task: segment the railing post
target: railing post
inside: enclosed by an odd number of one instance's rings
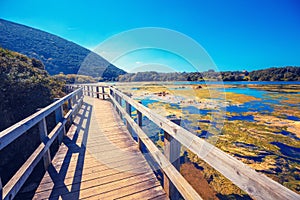
[[[110,88],[109,87],[109,91],[110,95],[114,96],[113,90]]]
[[[130,104],[125,100],[126,107],[126,111],[130,117],[132,116],[131,113],[131,104]],[[132,135],[131,131],[132,133],[130,125],[126,119],[126,123],[127,129]]]
[[[94,97],[94,86],[90,86],[91,88],[91,97]]]
[[[60,122],[62,122],[63,116],[63,105],[60,106],[60,107],[55,110],[55,112],[56,124]],[[61,144],[64,136],[66,133],[65,127],[64,126],[62,131],[58,136],[58,140],[59,144]]]
[[[87,95],[91,97],[91,86],[88,86],[88,92],[89,94]]]
[[[165,155],[177,170],[180,171],[180,143],[176,140],[170,135],[165,131],[164,132],[164,153]],[[164,175],[164,189],[169,197],[171,198],[169,199],[179,199],[179,193],[175,186],[173,184],[168,178],[165,173]],[[180,125],[180,119],[172,119],[171,121],[178,125]]]
[[[72,98],[73,98],[72,96],[69,100],[68,98],[68,108],[69,110],[72,109]]]
[[[86,86],[87,96],[89,96],[90,95],[89,90],[89,86],[88,85]]]
[[[114,95],[114,97],[116,101],[116,103],[120,102],[118,100],[118,96],[115,92]],[[119,113],[118,108],[115,104],[115,108],[117,112],[118,113]]]
[[[87,96],[87,88],[86,90],[87,86],[83,85],[83,91],[85,96]]]
[[[3,188],[1,178],[0,176],[0,200],[4,199],[3,198]]]
[[[115,95],[116,103],[119,104],[119,98],[118,94],[115,93]],[[117,112],[119,115],[119,111],[117,105],[116,108]]]
[[[71,97],[68,101],[68,110],[71,110],[72,108],[72,102],[74,102],[73,97]],[[71,113],[70,120],[72,124],[73,121],[73,117]]]
[[[110,87],[109,90],[110,97],[115,99],[115,96],[112,89]],[[112,103],[115,109],[115,107],[116,106],[113,100]]]
[[[137,123],[141,128],[142,126],[142,118],[143,118],[142,114],[138,109],[137,111]],[[142,141],[138,136],[138,147],[142,152],[143,148],[143,144]],[[142,103],[140,100],[139,103]]]
[[[104,86],[101,86],[102,90],[102,97],[104,101],[105,99],[105,93]]]
[[[41,143],[42,141],[45,145],[46,144],[48,135],[47,131],[47,127],[46,120],[44,117],[38,124],[38,126],[40,137]],[[47,170],[49,165],[50,165],[51,161],[50,151],[49,148],[43,157],[44,166],[45,170]]]
[[[122,107],[122,99],[118,94],[118,102],[121,107]],[[122,121],[123,119],[122,118],[122,114],[120,109],[119,111],[119,115],[121,119]]]
[[[94,86],[91,86],[91,97],[94,97]]]
[[[99,86],[96,86],[96,90],[97,94],[96,92],[96,96],[99,100],[100,96],[99,91]]]

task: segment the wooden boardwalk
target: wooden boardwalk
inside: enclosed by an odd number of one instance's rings
[[[166,199],[179,199],[179,193],[185,199],[201,200],[202,198],[180,173],[180,164],[179,159],[182,145],[219,172],[254,199],[267,200],[281,199],[300,200],[300,195],[292,191],[261,173],[257,172],[245,164],[180,126],[176,124],[176,118],[172,121],[154,112],[113,87],[90,85],[80,86],[68,86],[76,90],[10,127],[0,132],[0,151],[7,147],[19,137],[25,134],[33,127],[37,128],[40,136],[40,144],[4,186],[0,178],[0,199],[10,200],[16,196],[38,163],[42,161],[47,170],[35,194],[33,199]],[[143,122],[143,117],[145,117],[164,131],[164,151],[159,150],[142,128]],[[147,162],[151,156],[150,164],[156,169],[160,169],[163,174],[160,174],[164,181],[163,189]],[[49,150],[54,141],[62,144],[51,162]],[[47,118],[55,112],[56,126],[51,130],[47,129]],[[138,144],[133,140],[126,126],[138,138]],[[136,111],[136,121],[131,117],[133,107]],[[147,161],[139,150],[147,150]],[[99,100],[100,96],[110,98],[110,101]],[[73,124],[70,128],[65,126],[69,121]],[[123,115],[123,120],[118,117]],[[67,128],[68,132],[64,138]]]
[[[137,144],[132,139],[123,122],[113,109],[111,102],[97,99],[89,97],[85,97],[83,106],[76,117],[74,122],[47,171],[42,180],[35,194],[34,199],[169,199],[140,151]]]

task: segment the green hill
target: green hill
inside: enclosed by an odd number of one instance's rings
[[[53,75],[61,73],[68,74],[77,74],[80,68],[80,75],[87,75],[95,77],[101,77],[105,80],[115,80],[120,74],[125,74],[126,72],[116,67],[97,54],[70,41],[68,41],[62,38],[46,32],[26,26],[0,19],[0,46],[6,49],[9,49],[40,60],[44,63],[46,69],[50,75]],[[88,62],[84,62],[86,58],[88,58]]]
[[[31,59],[21,54],[0,48],[0,120],[0,131],[10,126],[35,112],[37,108],[42,108],[53,102],[53,99],[57,97],[62,97],[64,94],[62,90],[64,84],[49,76],[49,75],[44,69],[44,65],[38,59]]]

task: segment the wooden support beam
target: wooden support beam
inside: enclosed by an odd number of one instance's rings
[[[118,99],[118,95],[116,94],[114,94],[114,99],[116,100],[115,107],[116,110],[119,115],[119,113],[118,108],[116,104],[118,104],[119,100]]]
[[[132,117],[131,110],[131,105],[126,101],[125,100],[126,110],[127,114],[131,117]],[[131,127],[127,120],[126,121],[127,130],[132,134]]]
[[[117,94],[115,95],[116,99],[117,102],[115,103],[119,104],[119,96]],[[118,114],[120,114],[119,111],[118,106],[117,109]]]
[[[130,115],[128,116],[132,116],[131,113],[131,104],[130,104],[126,101],[125,100],[126,108],[126,112]]]
[[[139,127],[142,127],[142,118],[143,118],[142,114],[138,109],[137,111],[137,123]],[[142,152],[143,148],[143,144],[141,139],[140,138],[139,136],[138,138],[138,144],[139,150],[141,150]],[[140,100],[139,103],[142,103]]]
[[[96,86],[96,96],[99,100],[100,96],[99,91],[99,86]]]
[[[38,124],[39,131],[40,137],[41,142],[45,144],[47,143],[48,139],[47,127],[46,120],[44,117]],[[45,170],[47,170],[49,165],[50,165],[51,161],[50,150],[48,149],[44,155],[43,158],[44,166]]]
[[[105,99],[105,93],[104,86],[101,86],[102,90],[102,97],[104,101]]]
[[[68,101],[68,108],[69,110],[72,109],[72,99],[71,97]]]
[[[91,97],[94,97],[94,86],[90,86],[91,88]]]
[[[164,154],[166,157],[175,168],[180,172],[180,150],[181,146],[179,142],[175,139],[168,133],[165,130],[164,133]],[[174,199],[175,200],[179,199],[180,194],[174,185],[169,179],[167,175],[164,172],[164,177],[163,181],[164,185],[164,189],[169,197],[173,200]],[[178,125],[180,125],[180,119],[171,119],[171,121]]]
[[[93,96],[92,89],[93,89],[92,86],[88,86],[89,90],[88,88],[89,94],[89,96],[92,97]]]
[[[4,199],[3,198],[3,188],[1,178],[0,176],[0,200]]]
[[[63,121],[63,105],[60,106],[60,107],[55,110],[55,114],[56,124],[58,124],[58,123]],[[66,130],[64,126],[62,130],[62,131],[58,136],[58,140],[59,144],[61,144],[63,140],[64,135],[66,134]]]
[[[75,101],[77,100],[74,101],[74,97],[73,97],[69,99],[68,102],[68,110],[71,110],[73,106],[72,102],[77,102]],[[73,116],[71,113],[70,118],[71,124],[73,121]]]
[[[121,96],[118,95],[118,103],[122,108],[122,100]],[[122,120],[123,120],[122,113],[120,109],[119,111],[119,115]]]

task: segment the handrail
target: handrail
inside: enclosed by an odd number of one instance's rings
[[[102,99],[105,99],[105,96],[109,96],[108,93],[105,92],[105,88],[109,88],[109,86],[105,85],[100,86],[98,85],[92,84],[88,85],[82,84],[73,85],[67,84],[69,85],[66,85],[68,90],[70,88],[72,91],[74,88],[78,88],[82,87],[84,95],[90,96],[94,97],[94,94],[96,94],[95,98],[100,98],[100,95],[102,95]],[[100,93],[100,89],[101,87],[101,91]]]
[[[57,137],[60,144],[65,133],[65,124],[69,119],[73,122],[73,116],[77,114],[83,102],[83,92],[81,87],[75,91],[58,100],[53,103],[30,116],[8,128],[1,132],[0,133],[0,151],[32,127],[38,125],[40,135],[41,143],[29,158],[25,162],[12,178],[5,184],[3,188],[1,187],[0,192],[3,189],[3,194],[1,193],[0,197],[4,199],[13,199],[22,186],[28,178],[32,172],[34,168],[43,157],[44,161],[44,165],[46,170],[51,162],[50,151],[50,147]],[[56,125],[52,131],[47,135],[47,130],[46,117],[55,111],[56,119]],[[68,106],[69,112],[63,117],[63,104],[68,101]]]
[[[83,90],[79,89],[58,100],[44,108],[15,124],[0,132],[0,150],[1,150],[25,132],[35,125],[44,118],[57,109],[65,102],[73,97]]]
[[[112,87],[110,87],[110,97],[120,113],[125,117],[127,121],[135,130],[140,140],[142,140],[144,144],[148,144],[149,150],[154,150],[148,142],[150,139],[144,135],[142,131],[138,128],[135,123],[133,125],[131,118],[123,109],[120,105],[121,99],[122,99],[128,104],[136,108],[137,111],[141,113],[178,141],[181,144],[194,153],[199,157],[234,183],[238,187],[246,192],[252,197],[256,199],[271,199],[269,200],[278,199],[300,199],[300,195],[292,191],[261,173],[257,172],[245,164],[228,154],[219,149],[188,131],[172,122],[166,118],[155,113],[146,107],[119,91]],[[149,151],[157,161],[160,157],[155,149],[154,152]],[[182,190],[177,185],[177,180],[174,181],[171,177],[169,177],[178,190]],[[163,162],[157,162],[162,165]]]
[[[137,125],[133,119],[131,117],[114,98],[111,94],[109,95],[114,104],[122,114],[135,132],[138,136],[139,138],[149,151],[152,156],[155,160],[160,166],[163,171],[175,186],[177,189],[185,199],[191,199],[195,200],[197,199],[201,200],[202,198],[200,196],[184,178],[180,173],[172,164],[155,145],[149,138],[139,125]]]

